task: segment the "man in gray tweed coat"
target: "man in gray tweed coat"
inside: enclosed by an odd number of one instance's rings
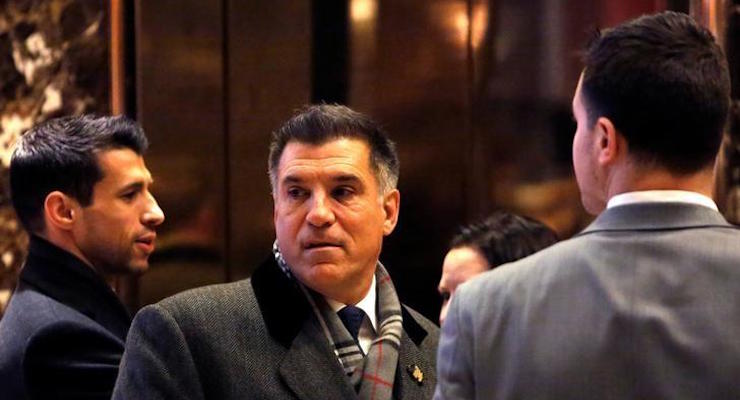
[[[115,399],[345,399],[431,399],[435,383],[435,356],[439,331],[433,323],[400,303],[390,278],[378,259],[384,237],[395,229],[401,197],[396,187],[400,167],[394,145],[372,120],[343,106],[322,105],[305,108],[274,133],[268,164],[273,191],[276,238],[272,256],[248,280],[198,289],[175,296],[141,310],[133,321],[114,394]]]

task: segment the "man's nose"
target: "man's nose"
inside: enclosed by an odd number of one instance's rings
[[[142,215],[142,224],[153,227],[162,224],[165,218],[164,214],[153,195],[148,194],[148,202],[146,206],[147,207],[145,211]]]
[[[336,221],[334,213],[331,207],[330,200],[327,196],[320,194],[314,194],[309,204],[310,209],[309,210],[306,218],[309,224],[316,227],[322,227],[330,225]]]

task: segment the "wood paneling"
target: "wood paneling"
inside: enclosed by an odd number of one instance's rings
[[[467,29],[464,22],[467,17],[467,2],[452,0],[401,0],[375,3],[377,7],[375,18],[351,21],[351,57],[349,105],[381,122],[397,145],[401,162],[399,189],[401,193],[401,208],[399,222],[395,232],[386,239],[381,259],[389,270],[402,300],[435,320],[440,305],[436,289],[441,270],[441,263],[453,228],[466,219],[470,183],[467,179],[471,166],[467,162],[470,136],[467,101]]]
[[[311,85],[311,16],[308,2],[295,2],[287,0],[276,0],[269,2],[256,2],[230,1],[228,10],[229,36],[227,49],[229,64],[227,81],[229,104],[228,130],[229,202],[229,256],[233,280],[246,277],[270,252],[274,236],[272,217],[272,201],[267,173],[268,148],[271,132],[277,128],[299,108],[310,101]]]
[[[224,232],[224,206],[226,189],[224,112],[223,89],[223,31],[221,2],[191,0],[141,1],[136,1],[136,73],[137,117],[149,136],[151,144],[146,160],[155,180],[154,193],[165,213],[166,220],[159,230],[158,249],[151,259],[151,268],[140,280],[140,304],[145,304],[190,287],[225,281],[224,252],[226,236]]]

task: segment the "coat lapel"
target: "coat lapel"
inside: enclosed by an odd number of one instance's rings
[[[278,371],[286,384],[301,400],[345,400],[358,398],[343,371],[335,354],[326,339],[304,296],[294,283],[286,277],[271,257],[254,272],[251,281],[264,319],[271,336],[286,347],[286,352]],[[394,387],[394,398],[413,399],[429,399],[433,396],[436,372],[433,364],[419,347],[428,333],[402,305],[403,330]],[[416,368],[424,375],[420,384],[414,374]]]
[[[416,321],[407,311],[405,307],[402,307],[404,330],[401,339],[401,345],[399,351],[399,360],[394,385],[394,398],[403,399],[429,399],[433,396],[436,379],[435,367],[426,356],[419,346],[428,333]]]
[[[307,318],[303,328],[294,339],[280,366],[280,373],[285,382],[296,394],[299,398],[307,400],[337,400],[356,399],[357,395],[344,375],[337,358],[327,342],[318,323],[315,318]]]
[[[279,268],[272,257],[266,261],[253,274],[251,281],[264,319],[271,336],[286,348],[286,353],[280,364],[279,373],[286,384],[301,400],[337,400],[356,399],[357,396],[344,374],[334,353],[326,339],[303,294],[293,281],[288,278]]]

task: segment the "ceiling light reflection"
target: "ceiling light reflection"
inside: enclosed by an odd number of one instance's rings
[[[350,9],[350,13],[352,21],[357,23],[370,21],[375,19],[377,15],[377,0],[351,0]]]

